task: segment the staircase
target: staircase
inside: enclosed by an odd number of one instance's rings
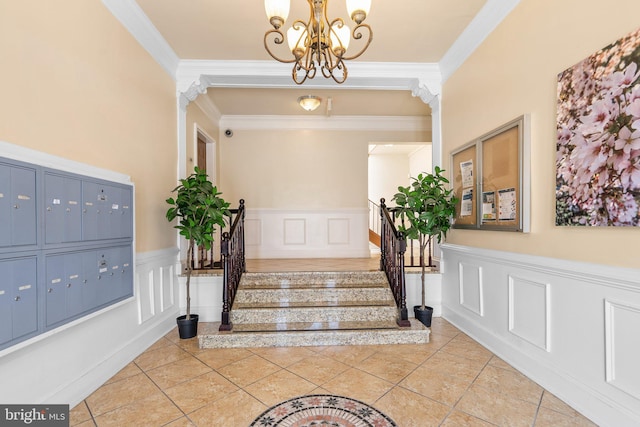
[[[398,311],[385,274],[377,271],[356,272],[299,272],[277,273],[243,273],[230,315],[232,331],[207,333],[199,336],[200,348],[261,347],[339,345],[400,344],[428,343],[430,330],[411,318],[411,328],[399,328],[396,321]]]

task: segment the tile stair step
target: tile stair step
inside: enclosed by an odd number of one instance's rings
[[[348,288],[296,288],[274,289],[252,289],[240,288],[237,293],[235,300],[235,304],[244,303],[272,302],[279,301],[299,302],[332,301],[370,301],[389,300],[393,301],[393,296],[388,286],[384,287]]]
[[[280,332],[303,331],[309,331],[366,330],[393,329],[400,329],[395,321],[370,321],[368,322],[300,322],[278,323],[243,324],[239,325],[233,324],[233,331],[236,333],[259,332]]]
[[[232,310],[230,314],[231,320],[234,324],[255,323],[298,322],[301,321],[315,322],[334,321],[371,321],[395,319],[397,312],[395,305],[381,306],[365,306],[361,305],[350,307],[309,307],[277,308],[267,308]]]
[[[410,319],[412,327],[397,329],[357,329],[335,330],[295,330],[272,332],[217,332],[217,323],[211,328],[214,332],[199,335],[199,348],[227,348],[250,347],[284,347],[307,346],[369,345],[404,344],[417,344],[428,343],[430,330],[414,319]],[[238,327],[234,325],[234,331]]]
[[[255,287],[259,288],[278,287],[340,287],[377,286],[387,286],[386,276],[381,272],[288,272],[286,273],[245,273],[242,278],[241,287],[251,288]]]
[[[235,310],[269,308],[306,308],[312,307],[316,308],[339,307],[377,306],[378,307],[382,307],[395,306],[393,300],[385,299],[386,300],[368,301],[338,301],[334,300],[312,301],[286,301],[282,300],[278,301],[254,302],[235,302],[233,308]]]

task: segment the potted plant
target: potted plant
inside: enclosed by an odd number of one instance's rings
[[[225,224],[225,218],[230,215],[228,208],[230,204],[218,196],[221,194],[209,180],[206,172],[196,166],[193,173],[186,178],[180,180],[180,185],[171,191],[177,193],[175,198],[169,198],[165,200],[171,206],[166,213],[166,217],[170,222],[178,217],[178,223],[174,228],[178,229],[180,234],[187,240],[186,281],[186,314],[178,317],[177,321],[180,338],[191,338],[197,335],[198,314],[191,314],[190,299],[190,283],[193,267],[193,251],[195,246],[204,246],[207,251],[211,249],[216,224],[222,228]]]
[[[421,272],[422,300],[420,306],[414,306],[415,317],[426,326],[430,326],[433,308],[426,306],[425,277],[425,251],[433,237],[437,238],[439,244],[452,225],[452,218],[455,214],[455,207],[458,200],[453,194],[453,190],[444,186],[450,182],[441,173],[445,171],[436,166],[433,174],[423,173],[419,174],[408,187],[398,187],[398,192],[394,196],[394,200],[403,223],[398,228],[410,239],[416,239],[419,243],[419,251]]]

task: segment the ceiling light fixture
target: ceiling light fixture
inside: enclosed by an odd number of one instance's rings
[[[314,95],[306,95],[298,98],[298,102],[301,107],[307,111],[313,111],[319,107],[321,103],[321,98]]]
[[[265,0],[265,8],[269,21],[274,28],[266,32],[264,38],[265,49],[277,61],[285,63],[293,63],[292,78],[298,84],[303,84],[308,78],[313,80],[319,67],[324,78],[331,78],[339,84],[346,80],[348,72],[344,61],[354,59],[363,54],[372,41],[372,31],[369,25],[363,23],[370,9],[371,0],[346,0],[347,8],[349,15],[356,24],[352,32],[341,17],[330,20],[327,15],[327,7],[329,0],[307,0],[310,8],[310,16],[307,22],[297,19],[287,31],[286,38],[293,58],[283,59],[278,57],[269,46],[270,41],[275,45],[282,45],[286,37],[281,28],[289,15],[290,0]],[[346,57],[347,50],[351,39],[367,41],[359,52]],[[364,35],[369,38],[363,39]]]

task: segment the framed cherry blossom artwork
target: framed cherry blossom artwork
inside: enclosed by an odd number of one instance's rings
[[[604,48],[558,75],[557,98],[556,212],[556,225],[567,226],[640,226],[640,29]]]

